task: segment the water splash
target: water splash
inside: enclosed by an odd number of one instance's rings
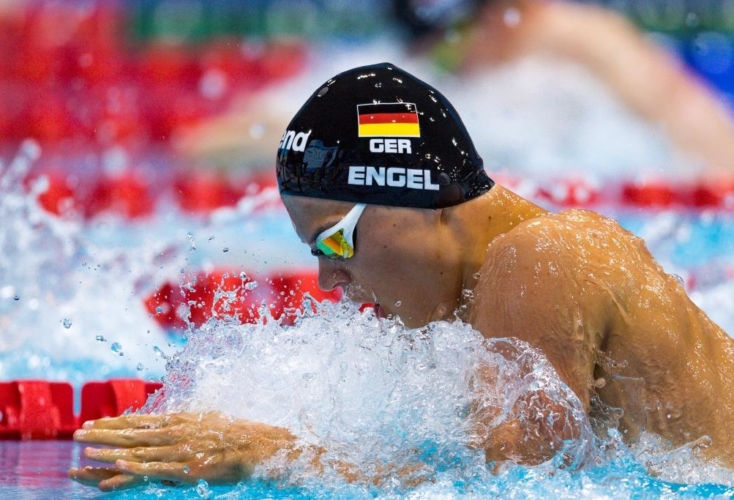
[[[45,178],[36,179],[26,191],[28,173],[40,154],[39,146],[27,141],[6,168],[0,169],[0,220],[11,222],[0,231],[0,329],[6,333],[0,340],[0,378],[39,377],[79,382],[88,377],[104,377],[132,372],[128,356],[155,366],[144,345],[149,339],[145,332],[155,328],[139,301],[141,284],[149,277],[160,246],[153,242],[147,252],[132,253],[104,242],[91,241],[84,223],[71,213],[62,218],[46,212],[39,204],[37,197],[49,187]],[[120,339],[124,337],[130,341],[124,357],[112,356],[102,343],[106,339]],[[164,369],[159,363],[158,369],[161,374]]]
[[[257,324],[242,325],[212,319],[193,335],[183,350],[169,357],[163,392],[147,404],[143,412],[188,411],[197,412],[220,411],[232,416],[287,428],[307,443],[326,446],[324,473],[317,476],[308,462],[291,464],[292,473],[277,489],[294,498],[483,498],[488,496],[507,498],[626,498],[641,494],[661,498],[734,496],[734,473],[702,461],[696,453],[696,443],[673,450],[661,439],[645,434],[631,447],[613,427],[595,435],[579,400],[557,375],[544,356],[521,341],[510,339],[486,340],[468,324],[437,322],[417,330],[406,330],[398,321],[378,319],[369,308],[361,312],[350,303],[322,304],[311,300],[313,311],[303,314],[293,327],[285,327],[266,317]],[[512,413],[517,401],[530,400],[541,391],[561,406],[562,417],[573,426],[571,439],[558,439],[558,455],[535,467],[506,464],[494,471],[486,465],[483,451],[476,446],[511,418],[534,419],[534,409]],[[211,494],[272,495],[272,483],[255,481],[225,490],[211,489]],[[348,483],[328,464],[349,463],[359,468],[371,482]],[[488,369],[497,383],[490,386],[477,382]],[[274,462],[259,470],[265,476]]]
[[[574,441],[562,443],[564,468],[575,467],[591,459],[595,440],[581,403],[557,375],[544,357],[521,341],[506,339],[486,340],[466,324],[438,322],[419,330],[407,330],[396,321],[378,320],[370,310],[361,313],[355,306],[342,303],[335,305],[317,304],[315,314],[303,315],[294,327],[283,327],[271,319],[247,326],[211,320],[190,339],[184,350],[169,359],[163,397],[149,402],[145,411],[221,411],[233,416],[287,428],[307,443],[327,446],[323,463],[352,463],[377,482],[383,493],[404,488],[406,482],[434,477],[439,471],[444,479],[466,482],[482,471],[488,475],[483,452],[475,446],[487,439],[487,432],[513,418],[534,418],[529,407],[526,413],[513,412],[519,399],[530,400],[535,392],[544,391],[562,407],[563,416],[576,428]],[[490,369],[501,383],[490,390],[478,382],[479,371]],[[310,482],[307,463],[289,479],[296,483]],[[343,478],[333,469],[321,480],[333,486],[343,484]],[[406,477],[395,472],[409,468],[414,471]],[[479,414],[490,426],[476,425]],[[561,466],[552,460],[551,469]]]
[[[40,153],[36,144],[27,141],[12,161],[0,164],[0,220],[10,221],[0,229],[0,330],[7,335],[0,336],[0,377],[8,379],[33,377],[69,381],[78,385],[90,379],[102,379],[114,376],[142,376],[158,379],[164,372],[164,358],[152,346],[165,344],[171,340],[146,309],[142,299],[162,283],[179,281],[183,287],[202,269],[210,269],[213,263],[231,265],[232,269],[252,269],[267,276],[263,255],[267,255],[274,263],[302,268],[306,257],[300,260],[296,257],[297,237],[281,215],[273,216],[277,190],[266,190],[235,207],[216,211],[208,217],[193,220],[160,206],[161,212],[144,221],[129,221],[111,214],[86,221],[70,212],[60,217],[43,210],[37,199],[49,185],[44,176],[27,185],[28,174]],[[273,236],[294,244],[278,245],[276,250],[261,238],[265,227]],[[197,251],[187,251],[197,244],[193,234],[216,234],[218,243],[199,242]],[[124,354],[112,351],[104,342],[125,344]],[[245,251],[222,252],[222,244]],[[136,369],[139,363],[146,367],[142,373]],[[228,256],[229,262],[221,262],[222,256]]]

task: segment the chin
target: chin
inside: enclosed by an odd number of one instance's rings
[[[389,312],[393,315],[399,317],[401,321],[406,328],[413,329],[423,327],[429,322],[418,319],[413,315],[409,315],[406,311],[396,312]]]
[[[425,327],[428,323],[424,321],[415,321],[408,319],[407,320],[403,320],[403,323],[406,328],[413,329]]]

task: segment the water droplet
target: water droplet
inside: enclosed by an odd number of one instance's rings
[[[187,237],[190,243],[190,251],[195,251],[196,249],[196,243],[193,235],[191,232],[187,232]]]
[[[248,277],[246,273],[247,272],[242,271],[239,275],[241,280],[246,281]]]
[[[157,357],[164,358],[162,359],[167,359],[167,357],[163,351],[157,346],[154,346],[153,349]]]
[[[115,342],[111,344],[111,350],[115,352],[119,353],[122,351],[122,347],[120,343],[116,342]]]
[[[468,289],[464,289],[462,292],[462,294],[463,298],[469,301],[473,300],[474,298],[474,293],[473,291]]]
[[[209,237],[208,240],[209,241],[211,241],[215,239],[215,236],[213,235]]]
[[[398,301],[396,301],[394,305],[396,306],[394,307],[399,307],[403,304],[402,303],[399,299]]]
[[[105,342],[107,341],[105,337],[102,335],[98,335],[95,337],[96,341],[101,342]]]
[[[159,314],[161,314],[163,312],[163,308],[160,306],[159,305],[156,309],[156,313]]]
[[[246,283],[244,286],[246,290],[254,290],[258,285],[259,284],[255,281],[253,281]]]
[[[183,466],[183,471],[185,474],[189,474],[190,470],[190,467],[188,466]]]
[[[320,89],[317,95],[318,97],[322,97],[323,96],[328,92],[329,88],[325,86]]]
[[[206,480],[200,479],[197,483],[196,490],[197,494],[202,498],[206,499],[211,498],[212,493]]]
[[[224,254],[225,253],[229,252],[229,247],[224,247],[223,250]]]
[[[474,272],[473,278],[477,280],[479,280],[481,276],[481,273],[480,272],[476,272],[475,274]]]
[[[313,304],[312,300],[308,297],[306,297],[303,301],[302,305],[303,307],[304,315],[308,316],[312,316],[314,313]]]
[[[145,367],[144,366],[142,363],[138,363],[137,368],[136,366],[137,371],[143,371]]]
[[[199,91],[204,98],[214,100],[222,97],[227,89],[227,78],[225,73],[221,70],[214,68],[210,68],[203,73],[199,82]]]
[[[27,156],[32,160],[38,159],[41,153],[41,148],[38,142],[32,139],[25,139],[21,145],[21,150],[23,154]]]
[[[64,327],[64,328],[68,329],[72,326],[72,322],[70,319],[66,318],[64,318],[62,322]]]
[[[20,300],[20,296],[17,294],[15,294],[14,297],[13,297],[15,301],[19,301]]]
[[[679,284],[683,287],[685,287],[685,281],[683,277],[679,275],[675,274],[673,274],[673,276]]]
[[[506,9],[503,16],[503,20],[506,26],[513,28],[517,26],[521,21],[522,16],[520,12],[517,8],[512,7],[507,9]]]
[[[251,125],[248,131],[251,138],[258,140],[264,137],[267,130],[265,125],[259,122]]]

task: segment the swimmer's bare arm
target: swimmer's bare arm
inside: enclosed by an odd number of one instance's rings
[[[706,165],[711,172],[734,169],[734,118],[723,103],[723,99],[717,99],[714,92],[682,67],[680,62],[650,41],[622,17],[602,8],[565,2],[550,2],[544,6],[544,15],[539,17],[540,30],[546,34],[537,43],[579,61],[597,75],[632,109],[651,122],[660,124],[679,147]]]
[[[492,405],[481,407],[481,397],[475,407],[472,416],[478,441],[475,447],[484,449],[487,462],[495,465],[507,461],[529,465],[539,464],[551,458],[563,450],[566,443],[580,438],[584,422],[578,413],[578,406],[572,401],[552,399],[540,381],[539,386],[526,388],[515,401],[508,415],[500,415],[505,411]],[[500,340],[486,344],[489,350],[501,355],[518,370],[512,375],[523,379],[539,368],[535,362],[527,363],[522,360],[523,356],[529,354],[513,343]],[[487,367],[479,373],[483,383],[492,392],[496,386],[504,386],[509,382],[498,380],[495,368]],[[574,459],[569,454],[564,459]]]
[[[585,285],[575,272],[579,265],[577,254],[568,248],[574,235],[563,234],[570,232],[551,218],[543,217],[534,222],[526,223],[494,241],[490,246],[477,288],[470,323],[487,337],[517,337],[543,351],[562,379],[576,394],[587,411],[590,404],[596,350],[606,330],[609,311],[598,291]],[[541,425],[542,419],[515,418],[489,436],[499,442],[489,441],[486,446],[488,460],[503,460],[507,454],[504,450],[516,449],[510,457],[515,461],[536,463],[553,455],[558,449],[549,445],[565,433],[575,434],[574,422],[559,420],[553,425]],[[541,392],[534,402],[536,411],[552,412],[564,416],[557,404]]]

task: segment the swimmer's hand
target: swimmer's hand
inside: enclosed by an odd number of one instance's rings
[[[83,454],[89,459],[114,465],[109,468],[87,467],[69,470],[69,477],[83,484],[95,486],[104,492],[143,485],[150,481],[166,484],[177,483],[195,483],[202,478],[211,484],[234,484],[250,477],[255,467],[283,450],[289,460],[296,459],[301,453],[295,436],[285,429],[243,420],[232,419],[216,413],[180,413],[163,415],[133,415],[101,419],[85,423],[83,429],[76,431],[73,438],[78,442],[109,446],[113,448],[86,447]]]

